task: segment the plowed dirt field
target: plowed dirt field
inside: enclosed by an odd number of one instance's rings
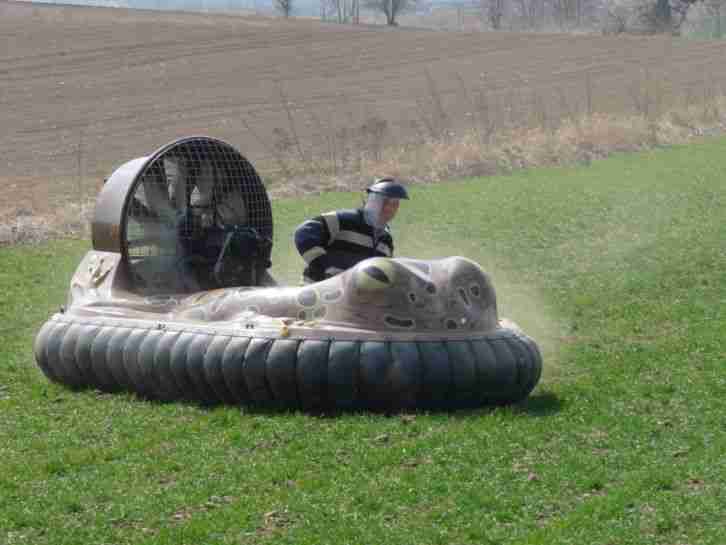
[[[2,154],[0,211],[20,206],[34,210],[84,192],[94,194],[98,183],[123,161],[147,154],[172,139],[196,133],[223,138],[239,148],[254,164],[271,164],[282,136],[296,133],[306,150],[330,146],[330,134],[342,138],[341,128],[358,129],[370,119],[385,119],[389,124],[387,143],[419,136],[443,113],[452,127],[466,123],[476,107],[501,124],[521,121],[532,115],[553,119],[565,112],[633,110],[647,86],[655,104],[686,100],[726,85],[726,42],[650,37],[492,33],[448,33],[413,29],[323,24],[316,21],[59,6],[0,1],[0,147]]]

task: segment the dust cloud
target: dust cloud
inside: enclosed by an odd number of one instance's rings
[[[542,286],[525,283],[523,274],[519,273],[500,256],[493,256],[484,251],[482,246],[473,241],[437,241],[436,238],[419,232],[402,232],[396,238],[397,256],[418,259],[440,259],[453,256],[465,257],[478,263],[490,277],[496,293],[499,318],[513,322],[537,342],[544,360],[543,380],[553,380],[559,373],[561,344],[568,328],[565,318],[559,315],[548,301]]]
[[[415,259],[440,259],[453,256],[462,256],[477,262],[490,276],[496,292],[499,317],[513,322],[538,343],[544,360],[543,381],[553,380],[559,372],[560,345],[567,329],[565,319],[557,314],[547,300],[543,287],[525,283],[522,275],[500,257],[489,256],[473,241],[460,241],[453,244],[447,241],[436,241],[430,236],[415,229],[403,227],[395,230],[396,257],[405,257]],[[281,285],[301,285],[304,262],[295,249],[291,233],[281,233],[273,248],[271,273]]]

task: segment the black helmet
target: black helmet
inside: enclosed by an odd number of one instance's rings
[[[400,183],[393,178],[387,177],[375,180],[375,183],[366,189],[366,193],[378,193],[388,198],[403,199],[409,199],[409,198],[406,188]]]

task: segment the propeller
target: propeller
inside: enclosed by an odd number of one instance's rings
[[[231,285],[254,285],[259,267],[268,268],[272,230],[271,209],[267,193],[252,165],[230,146],[219,141],[197,136],[171,144],[146,161],[129,190],[131,194],[126,203],[123,216],[126,255],[134,282],[146,289],[193,291]]]

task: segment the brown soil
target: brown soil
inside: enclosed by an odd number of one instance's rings
[[[296,133],[304,153],[329,150],[331,137],[346,138],[341,128],[356,129],[374,118],[388,120],[387,143],[421,137],[434,121],[456,126],[485,113],[498,125],[521,122],[529,116],[554,119],[564,113],[583,113],[588,107],[601,112],[620,112],[642,107],[644,99],[651,107],[691,100],[726,84],[726,41],[691,41],[667,37],[587,36],[498,33],[452,33],[374,26],[346,26],[313,21],[44,5],[0,0],[0,148],[2,152],[0,219],[50,211],[62,201],[80,201],[94,194],[105,176],[125,161],[147,154],[171,140],[193,134],[217,136],[233,144],[256,165],[274,164],[274,146],[282,134]],[[486,93],[485,104],[476,98]]]

